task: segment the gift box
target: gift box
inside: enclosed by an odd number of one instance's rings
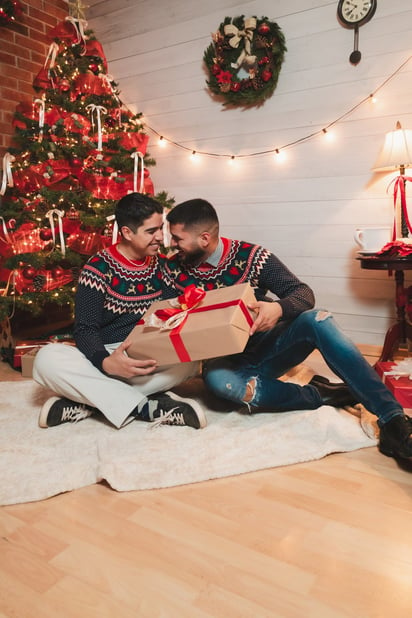
[[[400,363],[399,367],[396,362],[376,362],[375,369],[385,384],[393,394],[399,403],[405,408],[412,409],[412,380],[409,376],[411,375],[411,371],[405,371]]]
[[[32,372],[34,360],[35,357],[40,348],[51,343],[58,343],[66,345],[76,345],[71,335],[65,334],[63,335],[51,335],[48,339],[42,340],[30,340],[17,342],[14,350],[13,363],[13,367],[16,369],[21,369],[22,375],[24,377],[32,377]]]
[[[32,374],[34,361],[36,355],[40,347],[34,348],[28,352],[24,353],[21,357],[21,373],[22,377],[27,378],[32,378]]]
[[[18,341],[15,346],[13,356],[13,368],[18,369],[22,368],[22,357],[33,350],[37,351],[41,347],[51,342],[48,340],[28,340],[26,341]]]
[[[186,287],[185,296],[191,297],[191,289],[200,292],[203,298],[191,305],[191,299],[179,297],[180,307],[172,308],[169,300],[154,302],[141,321],[125,340],[131,344],[127,351],[129,356],[139,359],[155,359],[160,366],[223,356],[243,352],[248,340],[250,328],[253,322],[253,313],[248,309],[248,305],[255,302],[255,295],[249,283],[237,285],[205,292],[193,286]],[[153,326],[152,322],[158,323],[160,319],[160,324]]]

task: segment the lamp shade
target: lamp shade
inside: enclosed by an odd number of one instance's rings
[[[398,120],[396,125],[396,129],[386,134],[383,148],[373,168],[374,171],[389,171],[404,168],[412,165],[412,130],[408,130],[402,129],[401,125]]]

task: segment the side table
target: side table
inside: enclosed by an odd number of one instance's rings
[[[412,340],[412,324],[407,313],[408,297],[408,289],[405,288],[404,281],[404,271],[408,270],[412,270],[412,255],[404,257],[373,255],[362,255],[357,258],[359,260],[362,269],[394,271],[395,277],[395,296],[396,314],[397,320],[395,324],[389,328],[385,336],[382,352],[378,362],[392,360],[395,350],[399,348],[402,343]]]

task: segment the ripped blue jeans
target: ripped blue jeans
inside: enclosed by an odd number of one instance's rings
[[[207,387],[217,396],[241,405],[247,405],[251,412],[260,409],[277,412],[304,409],[315,409],[323,405],[319,391],[312,385],[301,386],[277,379],[292,368],[305,360],[312,351],[318,349],[329,367],[349,388],[359,401],[371,412],[378,416],[380,424],[384,424],[394,416],[403,413],[403,409],[353,343],[341,330],[330,313],[319,308],[304,312],[290,322],[281,322],[269,331],[252,335],[243,353],[212,359],[204,362],[203,375]]]

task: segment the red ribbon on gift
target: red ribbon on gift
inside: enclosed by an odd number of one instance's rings
[[[246,319],[249,326],[253,325],[253,320],[244,301],[236,299],[211,305],[198,307],[199,302],[205,297],[206,292],[192,284],[185,288],[184,294],[178,297],[180,308],[171,308],[161,309],[155,312],[155,316],[165,321],[182,313],[182,321],[170,331],[169,337],[174,348],[181,362],[190,362],[191,358],[184,344],[181,336],[181,332],[187,319],[190,314],[225,308],[238,305],[242,311]]]
[[[200,288],[196,288],[194,284],[190,284],[185,290],[184,294],[177,298],[180,304],[180,308],[169,308],[157,310],[154,315],[165,322],[174,316],[182,315],[182,319],[175,327],[170,330],[169,337],[178,357],[181,362],[188,362],[192,360],[182,340],[181,333],[189,314],[197,313],[230,307],[239,306],[249,326],[253,325],[253,319],[244,301],[237,299],[222,302],[211,305],[198,307],[197,305],[204,297],[206,292]],[[144,324],[145,320],[140,320],[137,324]]]
[[[169,337],[181,362],[187,362],[192,360],[184,344],[180,334],[183,328],[188,315],[187,313],[184,321],[171,331]],[[239,305],[250,327],[253,323],[253,319],[249,312],[247,307],[243,301],[234,299],[234,300],[207,306],[194,308],[190,313],[195,313],[214,310]]]
[[[155,312],[155,315],[160,319],[164,321],[168,320],[171,317],[194,309],[201,301],[205,297],[206,293],[203,289],[197,288],[193,283],[185,288],[184,293],[177,298],[180,306],[177,308],[172,308],[160,309]]]

